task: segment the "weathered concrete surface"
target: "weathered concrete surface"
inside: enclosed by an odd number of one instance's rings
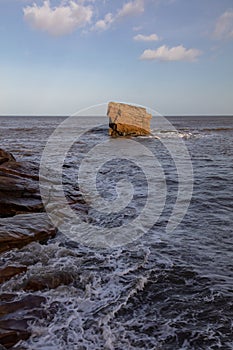
[[[142,136],[150,134],[150,123],[152,115],[147,113],[145,108],[130,105],[121,103],[109,102],[107,114],[109,118],[109,134],[114,137],[131,135],[132,136]]]

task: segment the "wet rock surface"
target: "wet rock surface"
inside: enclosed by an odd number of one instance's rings
[[[11,158],[0,164],[0,217],[7,217],[19,214],[26,213],[32,213],[39,212],[43,211],[43,206],[40,195],[39,187],[38,174],[39,170],[38,165],[28,162],[18,162]]]
[[[7,349],[10,349],[21,340],[25,340],[29,338],[31,334],[29,327],[29,322],[31,322],[36,318],[32,315],[34,310],[42,309],[41,304],[47,300],[43,296],[29,295],[25,297],[18,297],[17,293],[16,295],[9,294],[1,295],[0,310],[0,344]]]
[[[15,248],[20,252],[21,248],[34,241],[44,244],[48,239],[53,238],[56,234],[56,230],[50,221],[44,210],[40,195],[39,184],[39,165],[32,162],[18,162],[11,153],[5,151],[0,148],[0,257],[1,257],[0,270],[0,350],[15,348],[14,349],[22,350],[26,348],[20,346],[20,342],[29,338],[31,334],[29,324],[37,317],[46,313],[43,308],[42,304],[46,301],[45,297],[30,292],[22,294],[6,293],[3,288],[5,283],[10,283],[16,279],[20,275],[24,275],[30,267],[30,262],[21,263],[16,261],[11,254]],[[42,277],[38,276],[38,281],[34,278],[25,283],[25,291],[33,291],[45,288],[55,288],[64,282],[69,283],[67,276],[63,276],[65,281],[60,276],[50,276],[46,282]],[[10,254],[7,258],[5,254]]]
[[[2,149],[0,149],[0,164],[2,164],[9,161],[15,161],[15,160],[14,156],[10,153]]]
[[[1,219],[0,224],[0,252],[2,252],[14,248],[19,248],[33,241],[38,241],[43,242],[50,238],[55,236],[56,230],[53,226],[45,213],[37,213],[35,214],[27,214],[17,215],[11,218],[7,218]]]
[[[69,271],[61,271],[51,270],[49,271],[45,269],[44,273],[42,273],[38,276],[30,276],[27,280],[23,288],[26,291],[36,291],[46,289],[54,289],[61,285],[68,285],[72,283],[74,281],[75,277],[70,274]]]
[[[2,268],[0,268],[0,283],[2,283],[8,280],[12,277],[21,273],[26,272],[27,268],[26,266],[15,266],[9,265]]]

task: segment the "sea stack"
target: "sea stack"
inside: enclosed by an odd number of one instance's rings
[[[141,107],[133,106],[128,104],[111,102],[108,105],[108,109],[107,114],[109,118],[109,135],[113,137],[122,136],[144,136],[150,134],[150,123],[152,115],[147,113],[145,108]]]

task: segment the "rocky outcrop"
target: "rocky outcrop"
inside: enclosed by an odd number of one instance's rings
[[[23,288],[26,291],[37,291],[45,289],[54,289],[61,285],[67,285],[71,284],[74,280],[76,276],[73,276],[71,272],[69,271],[59,271],[51,267],[50,271],[48,270],[47,269],[38,276],[29,276],[29,277],[25,282]]]
[[[30,268],[30,264],[22,263],[17,263],[14,258],[8,251],[16,248],[20,248],[34,241],[42,243],[55,236],[56,232],[56,228],[52,225],[44,209],[41,199],[39,187],[39,164],[28,162],[17,162],[12,154],[0,149],[0,253],[1,257],[0,268],[0,283],[4,287],[5,283],[12,283],[11,279],[22,278],[26,280],[25,285],[25,291],[33,290],[33,291],[45,288],[55,288],[62,284],[69,284],[71,280],[66,274],[50,275],[47,279],[40,276],[38,281],[32,278],[26,279],[26,276]],[[0,296],[0,349],[15,349],[22,350],[25,348],[15,345],[29,338],[31,334],[29,324],[42,315],[47,318],[51,312],[53,315],[53,310],[48,310],[43,307],[43,303],[46,302],[46,298],[35,294],[24,295],[3,293]],[[15,252],[20,254],[20,250]]]
[[[27,271],[27,267],[25,266],[21,266],[10,265],[6,266],[2,267],[4,268],[0,268],[0,284],[19,274]]]
[[[152,115],[147,113],[145,108],[130,105],[121,103],[109,102],[107,114],[109,118],[109,134],[114,137],[131,135],[132,136],[142,136],[150,134],[150,123]]]
[[[0,164],[0,217],[5,217],[12,216],[18,214],[34,212],[39,212],[43,211],[43,206],[40,195],[39,187],[38,174],[39,170],[37,165],[28,162],[24,162],[20,163],[14,160],[14,157],[6,161],[7,157],[2,157],[6,160]],[[4,154],[2,150],[1,149],[1,154]]]
[[[9,161],[15,161],[15,160],[14,156],[10,153],[2,149],[0,149],[0,164],[2,164]]]
[[[29,327],[29,323],[34,321],[35,317],[32,312],[32,310],[39,312],[43,311],[41,304],[45,302],[46,298],[41,296],[35,295],[28,295],[19,299],[17,294],[2,294],[0,304],[0,344],[6,348],[6,349],[10,349],[21,340],[25,340],[29,338],[31,334]]]
[[[0,224],[0,252],[6,251],[15,248],[19,248],[33,241],[44,241],[50,238],[55,236],[56,232],[56,228],[53,226],[45,213],[38,213],[34,214],[17,215],[11,218],[7,218],[1,219]]]
[[[0,231],[0,253],[13,248],[19,248],[33,241],[43,241],[54,236],[56,231],[45,213],[41,213],[44,209],[40,196],[39,183],[39,169],[37,164],[25,162],[17,162],[12,154],[0,149]],[[9,268],[2,270],[3,279],[12,276],[18,272],[13,267]]]

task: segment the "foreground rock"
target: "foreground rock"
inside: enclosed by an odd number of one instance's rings
[[[0,149],[0,217],[6,217],[18,214],[43,211],[43,205],[41,199],[39,188],[38,174],[39,172],[38,165],[27,162],[17,162],[11,154]]]
[[[46,213],[42,212],[44,209],[41,199],[39,187],[39,164],[28,162],[17,162],[12,154],[0,149],[0,253],[1,258],[0,267],[0,282],[2,288],[9,291],[5,284],[13,282],[13,289],[14,293],[4,293],[0,294],[0,349],[11,349],[24,350],[20,342],[27,339],[31,336],[30,323],[41,317],[47,317],[55,311],[45,309],[43,305],[46,301],[46,298],[39,295],[31,294],[26,295],[15,294],[15,284],[16,280],[21,278],[26,279],[27,272],[30,267],[30,263],[17,263],[14,258],[14,254],[10,253],[1,254],[15,248],[20,248],[34,241],[42,243],[55,236],[56,230],[51,223]],[[26,280],[25,290],[38,290],[43,288],[56,287],[64,282],[67,284],[71,282],[66,273],[64,276],[59,274],[58,276],[49,276],[48,280],[41,278],[37,281],[32,279]],[[20,253],[20,250],[13,253]]]
[[[19,299],[17,294],[2,294],[0,304],[0,344],[6,348],[6,349],[10,349],[21,340],[25,340],[29,338],[31,334],[29,327],[29,323],[35,321],[35,313],[43,312],[42,304],[47,300],[44,297],[35,295],[28,295]]]
[[[1,268],[0,269],[0,284],[19,274],[23,273],[27,271],[27,267],[25,266],[18,266],[12,265],[8,265]]]
[[[56,228],[54,228],[49,219],[45,213],[37,213],[33,214],[17,215],[11,218],[7,218],[1,219],[0,224],[0,252],[6,251],[15,248],[19,248],[33,241],[44,241],[50,238],[55,236],[56,232]]]
[[[0,149],[0,164],[2,164],[9,161],[15,161],[15,160],[14,156],[10,153],[2,149]]]
[[[109,102],[107,114],[109,118],[109,134],[114,137],[131,135],[132,136],[142,136],[150,134],[150,123],[152,115],[147,113],[145,108],[130,105],[121,103]]]
[[[30,276],[25,282],[23,288],[26,291],[38,291],[46,289],[54,289],[61,285],[68,285],[72,283],[75,279],[76,276],[72,275],[73,274],[69,271],[58,271],[51,267],[50,271],[47,269],[38,276]]]

